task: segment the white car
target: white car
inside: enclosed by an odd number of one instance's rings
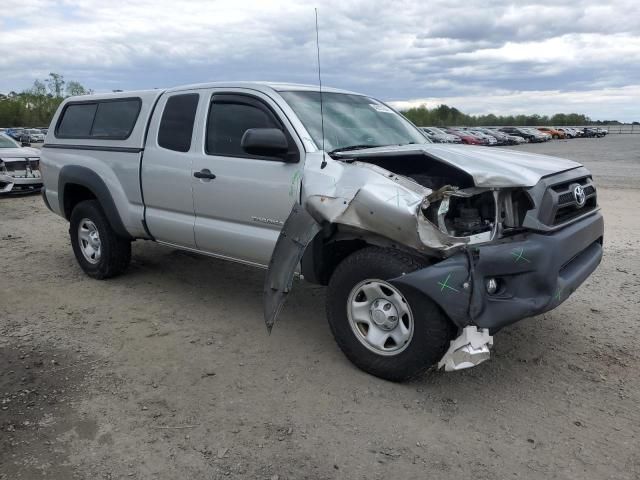
[[[41,130],[37,129],[25,129],[21,137],[21,141],[28,143],[40,143],[44,142],[45,137]]]
[[[448,133],[443,130],[436,127],[421,127],[421,130],[425,132],[429,138],[438,143],[454,143],[458,144],[463,142],[459,136]]]
[[[23,147],[10,137],[4,134],[0,134],[0,193],[6,193],[18,190],[39,190],[42,185],[42,180],[39,168],[40,152],[36,149],[28,147]]]

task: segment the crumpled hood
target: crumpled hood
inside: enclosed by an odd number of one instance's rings
[[[422,154],[429,156],[462,170],[472,176],[477,187],[531,187],[537,184],[542,177],[580,167],[579,163],[561,158],[506,149],[501,149],[463,145],[417,144],[410,145],[382,147],[345,152],[337,154],[342,159],[360,159],[364,157],[379,157],[399,155]],[[425,163],[431,160],[425,158]]]
[[[5,159],[9,160],[14,159],[14,160],[23,159],[29,157],[40,157],[40,151],[36,149],[28,147],[22,147],[20,148],[0,148],[0,159]]]

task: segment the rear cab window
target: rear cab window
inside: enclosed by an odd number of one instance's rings
[[[55,136],[59,138],[116,140],[126,140],[131,134],[138,118],[142,102],[140,98],[124,98],[118,99],[99,100],[86,102],[70,102],[64,108],[56,127]]]
[[[161,119],[158,132],[158,145],[163,148],[179,152],[187,152],[190,150],[197,108],[199,100],[199,95],[195,93],[181,94],[170,96],[166,103]]]

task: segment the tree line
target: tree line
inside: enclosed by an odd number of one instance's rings
[[[19,93],[13,91],[6,94],[0,93],[0,127],[27,127],[48,126],[58,106],[65,97],[94,93],[76,81],[65,81],[63,75],[51,72],[48,77],[42,80],[35,80],[32,87]],[[565,114],[561,112],[550,117],[545,115],[517,115],[499,116],[492,114],[475,116],[466,114],[453,107],[442,104],[432,109],[422,106],[411,108],[402,112],[410,121],[419,126],[523,126],[613,124],[620,123],[616,121],[593,121],[587,116],[575,113]]]
[[[593,122],[589,117],[582,114],[572,113],[568,114],[560,113],[551,116],[534,114],[530,115],[510,115],[506,116],[490,114],[477,116],[466,114],[453,107],[442,104],[429,110],[425,105],[402,111],[405,116],[415,124],[419,126],[544,126],[551,125],[562,126],[600,124],[604,124],[605,122]],[[620,123],[616,121],[605,121],[609,123]]]
[[[50,73],[48,78],[35,80],[32,87],[19,93],[12,91],[7,94],[0,93],[0,127],[39,127],[48,126],[57,108],[64,98],[70,96],[90,94],[92,90],[85,88],[81,83],[71,80],[66,82],[62,74]]]

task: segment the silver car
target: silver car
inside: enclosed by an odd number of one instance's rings
[[[36,149],[28,147],[24,147],[8,136],[4,134],[0,134],[0,193],[7,193],[13,191],[19,191],[39,190],[42,185],[42,180],[39,168],[40,152]]]

